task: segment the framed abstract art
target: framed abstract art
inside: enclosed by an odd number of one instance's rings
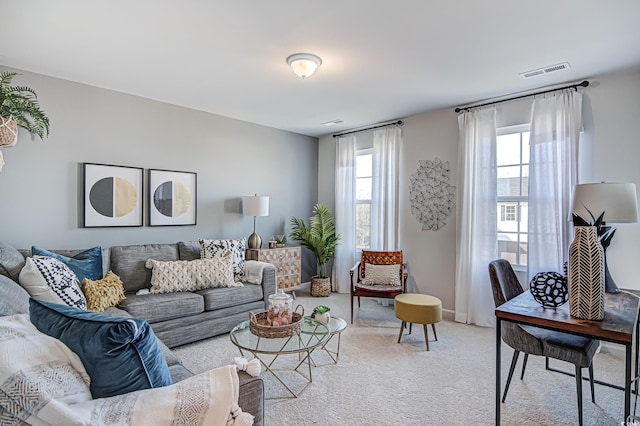
[[[143,168],[89,163],[83,163],[83,194],[84,202],[83,227],[136,227],[143,226]]]
[[[197,199],[197,174],[193,172],[173,171],[167,170],[149,169],[149,226],[196,225]]]

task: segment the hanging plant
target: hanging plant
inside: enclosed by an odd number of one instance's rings
[[[0,119],[0,128],[15,129],[16,124],[42,139],[49,135],[49,120],[47,116],[40,106],[38,101],[36,92],[29,87],[11,86],[11,82],[14,77],[19,74],[15,72],[4,72],[0,74]]]

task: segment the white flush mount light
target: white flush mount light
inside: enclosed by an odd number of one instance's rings
[[[304,79],[311,76],[322,63],[321,58],[316,55],[305,53],[299,53],[291,55],[287,58],[287,62],[291,67],[295,74]]]

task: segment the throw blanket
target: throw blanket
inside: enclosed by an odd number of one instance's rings
[[[0,318],[0,424],[17,425],[162,425],[234,425],[241,426],[253,424],[253,417],[241,411],[237,404],[239,387],[236,366],[231,365],[208,371],[170,386],[139,391],[107,398],[93,400],[89,391],[89,378],[79,358],[61,342],[38,331],[31,323],[27,315],[23,314]]]
[[[268,263],[251,260],[245,262],[244,275],[243,281],[248,283],[255,284],[261,284],[262,280],[263,269]]]

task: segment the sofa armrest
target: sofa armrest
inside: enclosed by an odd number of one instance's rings
[[[261,285],[263,289],[263,298],[265,303],[265,307],[267,307],[269,302],[268,299],[269,295],[275,294],[276,290],[276,269],[273,264],[269,264],[264,267]]]
[[[238,372],[239,384],[239,395],[238,404],[244,412],[249,413],[254,416],[254,426],[260,426],[264,425],[264,381],[259,377],[253,377],[242,370]]]

